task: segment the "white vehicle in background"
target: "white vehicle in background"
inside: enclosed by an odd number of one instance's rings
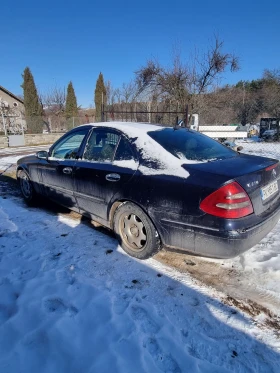
[[[198,114],[192,114],[189,119],[189,121],[190,129],[198,131],[199,129],[199,118]]]
[[[198,114],[190,114],[188,118],[188,123],[187,127],[193,130],[199,131],[199,118]],[[181,127],[185,127],[186,125],[184,121],[185,120],[179,119],[177,125]]]
[[[235,139],[245,139],[248,135],[246,126],[230,125],[207,125],[199,126],[199,114],[193,114],[189,116],[189,122],[188,127],[193,130],[198,131],[210,137],[218,140],[225,145],[233,149],[234,150],[239,151],[244,148],[235,144]],[[177,122],[179,126],[185,126],[183,119]]]

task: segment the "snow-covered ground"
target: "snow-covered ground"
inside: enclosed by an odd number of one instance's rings
[[[1,158],[0,159],[0,175],[5,172],[6,172],[10,169],[15,169],[15,166],[18,159],[22,158],[22,155],[17,156],[11,155],[13,156],[9,156]]]
[[[48,149],[50,145],[36,145],[34,146],[28,146],[12,147],[0,148],[0,156],[9,154],[13,155],[18,154],[30,153],[35,153],[36,151]]]
[[[226,261],[196,259],[195,266],[193,257],[162,253],[153,259],[138,261],[125,255],[111,234],[104,230],[96,230],[89,224],[64,213],[52,212],[39,208],[28,208],[21,199],[6,192],[8,185],[4,180],[0,186],[0,372],[7,373],[24,372],[80,372],[262,372],[280,372],[280,362],[279,319],[264,308],[250,314],[244,303],[242,309],[234,307],[241,304],[226,292],[232,286],[231,295],[239,295],[238,288],[258,290],[268,302],[270,309],[279,316],[280,272],[280,224],[262,242],[240,257]],[[175,260],[184,261],[189,268],[199,267],[196,273],[190,274],[174,264]],[[18,157],[0,159],[2,170],[9,164],[13,165]],[[165,265],[161,259],[166,255],[174,261]]]
[[[221,302],[222,294],[201,284],[186,273],[180,273],[170,267],[162,265],[154,259],[138,262],[125,254],[111,235],[65,215],[57,215],[38,208],[27,208],[22,200],[15,197],[11,199],[0,197],[0,371],[5,373],[34,372],[182,372],[280,372],[280,341],[266,322],[266,315],[262,313],[253,318],[233,307]]]
[[[243,146],[243,150],[240,152],[244,153],[256,155],[278,159],[280,160],[280,143],[266,142],[262,142],[258,143],[248,139],[245,140],[237,140],[234,142],[238,145],[239,145]]]

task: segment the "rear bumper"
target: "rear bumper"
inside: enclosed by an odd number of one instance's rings
[[[237,256],[248,250],[261,241],[274,227],[277,223],[280,217],[280,209],[278,209],[261,223],[252,227],[246,229],[229,231],[222,231],[215,229],[190,225],[176,221],[169,220],[164,218],[160,220],[161,230],[161,235],[164,239],[163,240],[164,245],[168,248],[182,250],[189,253],[215,258],[232,258]]]

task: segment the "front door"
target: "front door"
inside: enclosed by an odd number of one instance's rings
[[[108,212],[111,205],[114,200],[121,198],[130,184],[130,182],[138,167],[138,163],[129,142],[120,132],[110,129],[94,128],[86,145],[82,159],[76,163],[74,172],[75,178],[75,193],[78,205],[81,211],[88,213],[102,223],[106,223],[108,219]]]
[[[77,158],[80,147],[90,128],[84,129],[77,129],[65,136],[52,148],[51,148],[48,160],[40,164],[39,177],[45,188],[48,197],[67,207],[73,207],[77,204],[74,195],[74,186],[73,171]]]

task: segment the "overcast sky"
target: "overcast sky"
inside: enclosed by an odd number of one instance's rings
[[[206,50],[216,33],[224,42],[224,51],[234,53],[240,58],[241,70],[234,74],[226,73],[222,79],[223,84],[260,78],[265,68],[271,69],[280,68],[279,27],[279,18],[280,2],[273,0],[238,0],[234,1],[206,0],[195,1],[177,0],[144,0],[136,2],[130,1],[88,1],[82,0],[69,3],[56,0],[41,2],[31,0],[21,1],[17,0],[12,2],[1,2],[0,43],[1,50],[0,67],[0,84],[15,94],[21,94],[22,73],[26,65],[30,67],[35,79],[36,86],[43,92],[53,85],[66,86],[72,80],[79,104],[86,108],[93,103],[93,95],[98,74],[102,72],[105,80],[110,80],[115,88],[132,79],[136,70],[143,66],[148,58],[155,57],[163,64],[168,65],[174,45],[179,45],[184,59],[195,48]]]

